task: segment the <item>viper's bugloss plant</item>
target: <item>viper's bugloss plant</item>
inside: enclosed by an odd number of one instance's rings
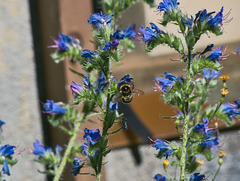
[[[133,78],[127,73],[118,81],[112,73],[112,63],[116,63],[121,60],[126,49],[134,49],[136,40],[141,36],[146,45],[145,51],[149,52],[159,45],[166,45],[178,52],[180,56],[179,60],[186,65],[186,73],[182,76],[177,76],[167,72],[155,79],[155,90],[162,92],[163,101],[179,109],[178,115],[170,117],[162,116],[165,118],[176,119],[175,124],[182,142],[169,142],[158,138],[150,139],[157,152],[156,157],[160,159],[164,158],[163,165],[164,173],[158,173],[152,178],[158,181],[172,180],[178,180],[177,174],[170,175],[168,171],[173,165],[180,174],[179,180],[199,181],[206,178],[206,173],[199,173],[199,167],[204,164],[204,160],[199,160],[199,155],[203,155],[208,162],[215,158],[215,153],[219,151],[218,168],[215,174],[208,176],[215,179],[223,162],[224,152],[218,149],[222,141],[219,135],[218,124],[212,126],[208,125],[218,118],[230,125],[234,124],[234,119],[240,118],[240,99],[230,103],[224,102],[228,92],[226,81],[229,77],[225,75],[220,76],[222,67],[221,62],[229,55],[224,55],[226,50],[222,47],[214,47],[214,43],[207,45],[203,50],[197,51],[194,45],[206,34],[214,34],[218,36],[223,33],[223,25],[226,20],[223,7],[217,12],[209,12],[205,9],[198,11],[194,16],[183,13],[179,7],[180,3],[176,0],[164,0],[157,5],[157,10],[161,12],[162,17],[158,24],[151,22],[149,27],[140,27],[138,32],[134,24],[122,30],[118,29],[115,23],[115,18],[120,14],[122,10],[134,3],[136,0],[121,1],[105,0],[101,2],[105,12],[91,14],[87,22],[93,26],[92,33],[96,47],[92,50],[82,48],[80,41],[70,36],[60,33],[58,39],[53,39],[55,44],[48,47],[56,50],[50,55],[55,62],[69,59],[78,63],[82,66],[84,73],[80,73],[72,69],[69,69],[80,77],[78,81],[72,81],[70,87],[73,97],[72,101],[68,104],[48,100],[43,105],[43,113],[47,114],[50,124],[61,129],[71,138],[62,155],[62,148],[57,145],[54,152],[52,148],[41,145],[37,140],[33,145],[32,153],[38,157],[36,161],[45,164],[47,169],[44,173],[52,174],[55,181],[59,180],[68,161],[74,165],[69,172],[75,176],[83,174],[93,176],[100,181],[104,159],[111,151],[108,142],[108,136],[128,127],[123,114],[118,113],[118,102],[129,103],[133,100]],[[81,124],[90,119],[95,116],[102,124],[101,128],[94,129],[86,127],[82,135],[83,141],[78,143],[76,140]],[[213,104],[207,102],[210,90],[217,87],[221,80],[220,100]],[[161,30],[160,26],[168,26],[168,24],[176,25],[178,32],[181,36],[170,33]],[[122,127],[116,130],[111,130],[114,124],[118,122],[122,123]],[[86,166],[93,169],[88,173],[82,172]],[[81,110],[74,109],[74,105],[81,105]],[[153,6],[153,0],[144,1]],[[234,53],[239,54],[239,49]]]
[[[158,4],[158,8],[162,15],[158,25],[150,23],[151,27],[144,28],[143,26],[139,29],[146,44],[146,51],[151,51],[156,47],[162,44],[174,49],[179,53],[181,58],[177,61],[182,61],[186,66],[186,74],[181,77],[165,72],[165,78],[161,77],[157,77],[155,81],[155,90],[162,92],[163,101],[179,109],[179,113],[175,116],[171,117],[162,116],[165,118],[176,119],[175,123],[182,141],[181,143],[163,141],[158,138],[155,141],[151,140],[155,148],[159,151],[155,156],[161,160],[164,156],[165,159],[172,158],[171,165],[180,168],[175,170],[180,172],[180,181],[189,180],[193,181],[206,179],[205,174],[200,174],[198,169],[204,162],[198,160],[199,155],[203,155],[207,161],[213,160],[220,144],[222,141],[219,135],[217,122],[214,127],[209,127],[209,123],[218,119],[224,121],[229,125],[233,124],[233,118],[239,117],[239,102],[238,100],[233,103],[224,103],[225,97],[229,92],[227,88],[226,80],[230,77],[223,75],[220,77],[222,67],[221,62],[229,56],[224,54],[226,50],[221,47],[214,48],[213,44],[207,45],[205,49],[201,51],[196,51],[195,45],[203,35],[211,33],[220,36],[223,32],[223,25],[227,16],[223,16],[224,10],[223,6],[219,12],[207,12],[206,9],[196,12],[195,16],[183,13],[179,7],[180,3],[175,0],[164,0]],[[217,86],[222,79],[222,87],[219,93],[221,98],[214,105],[207,102],[209,95],[209,91]],[[176,25],[178,31],[181,36],[161,31],[160,26],[166,26],[170,24]],[[177,174],[171,175],[168,173],[165,165],[166,178],[160,174],[155,175],[155,180],[178,180],[176,177]],[[214,181],[221,165],[218,160],[218,168],[215,174],[209,175]]]
[[[70,88],[72,92],[73,98],[71,105],[51,100],[47,100],[43,105],[43,113],[48,115],[48,119],[50,124],[59,128],[71,137],[63,155],[56,149],[55,154],[50,147],[42,146],[37,140],[34,144],[33,154],[38,156],[37,161],[47,165],[46,173],[54,175],[54,180],[58,181],[67,162],[72,162],[74,166],[70,172],[75,176],[79,174],[86,174],[94,176],[100,181],[103,159],[111,150],[108,144],[108,135],[117,133],[119,131],[126,128],[126,120],[123,115],[118,113],[118,101],[130,102],[133,98],[132,94],[133,88],[133,79],[129,74],[123,75],[123,79],[117,80],[111,72],[112,62],[119,62],[122,58],[124,51],[135,48],[135,40],[138,34],[134,24],[122,30],[115,28],[117,27],[114,23],[114,18],[124,9],[117,7],[113,13],[95,13],[90,15],[87,21],[93,26],[92,34],[95,40],[96,50],[82,49],[80,41],[72,37],[61,33],[57,40],[53,39],[54,44],[48,47],[57,50],[51,55],[52,59],[56,62],[69,59],[80,64],[85,73],[83,74],[71,69],[69,69],[80,77],[79,81],[72,81]],[[87,121],[95,116],[102,124],[102,128],[94,130],[90,128],[85,128],[83,137],[84,141],[82,144],[75,141],[82,122]],[[111,1],[103,1],[104,9],[108,12]],[[93,172],[87,173],[81,173],[83,167],[91,167]],[[122,123],[122,127],[109,131],[112,126],[118,122]],[[82,105],[82,111],[75,110],[72,105]],[[136,1],[127,1],[126,7]],[[152,1],[147,1],[151,4]]]

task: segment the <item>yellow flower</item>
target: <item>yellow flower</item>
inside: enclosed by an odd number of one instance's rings
[[[227,79],[231,78],[227,75],[222,75],[224,76],[220,76],[220,78],[224,83]]]
[[[221,89],[221,94],[222,96],[226,96],[229,92],[228,89],[224,88]]]
[[[219,156],[219,158],[225,157],[226,156],[226,152],[222,151],[220,151]]]
[[[169,163],[169,161],[168,160],[164,160],[163,163],[164,167],[168,167]]]
[[[203,160],[199,160],[197,162],[199,165],[203,165],[204,161]]]

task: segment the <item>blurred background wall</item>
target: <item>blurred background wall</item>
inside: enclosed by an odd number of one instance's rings
[[[15,145],[18,152],[20,152],[18,156],[13,156],[18,158],[18,162],[14,167],[10,167],[11,176],[7,176],[5,180],[32,180],[41,181],[45,179],[44,175],[39,174],[37,170],[42,170],[44,169],[40,164],[33,162],[34,157],[27,148],[32,148],[33,142],[38,138],[41,142],[43,137],[42,132],[42,128],[39,105],[40,101],[38,97],[38,93],[36,73],[36,67],[34,58],[33,41],[29,9],[29,4],[27,0],[20,1],[14,0],[8,0],[6,1],[0,1],[0,32],[1,36],[0,41],[0,119],[6,123],[3,127],[2,134],[4,138],[1,144],[2,147],[5,144]]]
[[[96,6],[98,1],[74,0],[24,0],[20,1],[14,0],[0,1],[0,28],[1,35],[0,48],[0,93],[1,97],[0,106],[0,119],[6,122],[3,133],[5,137],[4,143],[16,145],[18,150],[25,150],[18,156],[19,162],[11,168],[12,175],[7,179],[16,181],[29,180],[46,180],[42,174],[36,172],[43,169],[39,164],[32,161],[34,157],[26,150],[32,148],[32,144],[37,138],[49,146],[62,145],[67,143],[68,138],[57,130],[49,126],[45,116],[41,114],[41,103],[49,99],[66,102],[73,98],[68,88],[72,80],[78,82],[78,77],[72,75],[68,69],[68,67],[81,71],[79,66],[69,61],[65,61],[58,64],[53,63],[49,55],[54,50],[46,48],[53,43],[51,37],[57,38],[60,32],[79,38],[83,47],[94,50],[94,46],[90,43],[91,35],[91,27],[87,22],[89,14],[99,10]],[[125,106],[120,110],[127,113],[129,128],[126,132],[122,131],[109,139],[113,149],[112,153],[108,155],[103,180],[110,181],[134,180],[143,181],[150,180],[156,173],[163,173],[162,162],[154,157],[155,149],[149,147],[148,137],[166,139],[173,139],[177,137],[173,121],[160,119],[159,115],[177,114],[176,110],[172,109],[161,102],[158,93],[153,93],[153,81],[156,76],[163,75],[165,71],[181,76],[184,67],[183,63],[172,62],[168,59],[179,58],[174,51],[161,45],[151,53],[143,52],[144,45],[139,43],[134,51],[126,54],[121,66],[114,68],[113,73],[118,79],[128,72],[135,80],[135,87],[141,89],[145,92],[144,96],[134,98],[131,104]],[[190,13],[194,16],[197,11],[205,8],[209,11],[219,11],[223,5],[225,14],[232,9],[230,16],[234,18],[230,23],[224,25],[224,36],[217,37],[212,35],[206,35],[203,41],[199,42],[198,46],[199,50],[204,49],[207,44],[214,43],[215,47],[228,46],[226,54],[236,51],[238,47],[240,36],[238,32],[240,24],[239,1],[233,0],[204,0],[200,1],[194,0],[181,0],[180,5],[182,10]],[[227,180],[231,175],[231,180],[238,180],[240,170],[237,166],[240,159],[240,145],[236,127],[229,129],[222,128],[221,138],[224,142],[221,148],[227,152],[226,160],[218,178],[225,178],[220,180]],[[118,19],[119,29],[123,29],[127,26],[135,23],[138,29],[141,25],[148,26],[150,21],[156,23],[159,15],[155,9],[151,9],[142,2],[138,2],[124,11],[123,15]],[[230,93],[227,98],[228,102],[239,98],[240,80],[239,68],[240,68],[239,56],[231,55],[228,59],[222,62],[225,67],[222,74],[228,74],[231,78],[228,82]],[[70,166],[66,169],[63,180],[75,180],[88,181],[96,179],[89,176],[78,176],[74,178],[69,174]],[[220,94],[218,89],[212,95],[212,100],[217,100]],[[215,169],[214,164],[210,164],[202,170]],[[78,137],[82,139],[82,130]],[[169,31],[174,31],[171,26]],[[161,1],[155,1],[157,5]]]

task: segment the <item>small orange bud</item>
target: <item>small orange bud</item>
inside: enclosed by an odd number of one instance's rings
[[[223,82],[227,82],[225,81],[230,78],[228,75],[222,75],[224,76],[220,76],[220,78]]]
[[[199,160],[197,162],[199,165],[203,165],[204,161],[203,160]]]
[[[222,88],[221,91],[221,95],[225,97],[229,92],[228,89],[224,88]]]
[[[226,152],[222,151],[220,151],[219,156],[219,158],[225,157],[226,156]]]
[[[168,167],[169,163],[169,161],[168,160],[164,160],[163,163],[164,167]]]

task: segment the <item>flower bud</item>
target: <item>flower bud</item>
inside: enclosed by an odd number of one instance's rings
[[[177,119],[175,122],[175,126],[178,127],[180,126],[180,120]]]
[[[198,160],[197,162],[199,165],[200,166],[204,164],[204,161],[202,160]]]
[[[225,157],[226,156],[226,152],[222,151],[220,151],[219,156],[219,158]]]
[[[228,75],[222,75],[224,76],[220,76],[220,78],[223,82],[227,82],[225,81],[230,78]]]
[[[163,167],[166,173],[169,163],[169,161],[168,160],[164,160],[163,163]]]
[[[218,164],[221,165],[223,164],[223,159],[221,158],[218,159]]]
[[[222,88],[221,91],[221,95],[224,97],[229,93],[228,89],[224,88]]]

